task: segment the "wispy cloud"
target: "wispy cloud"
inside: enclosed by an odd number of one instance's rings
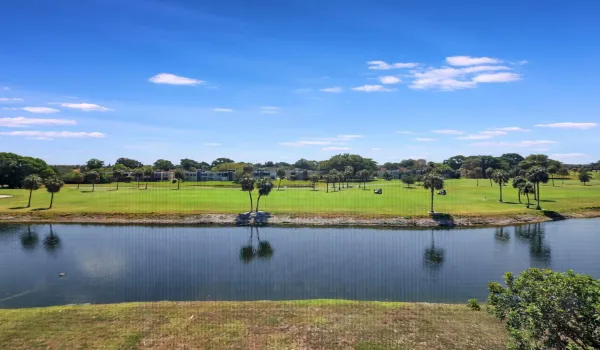
[[[508,142],[486,142],[474,143],[470,146],[477,147],[531,147],[544,145],[555,144],[555,141],[545,140],[536,140],[534,141],[530,141]]]
[[[320,91],[330,93],[339,93],[343,92],[343,88],[341,87],[328,87],[330,88],[325,88],[318,90]]]
[[[14,118],[0,118],[0,127],[28,127],[34,125],[76,125],[76,120],[58,119],[50,119],[34,118],[16,117]]]
[[[87,103],[61,103],[60,106],[66,108],[75,109],[80,110],[85,112],[92,111],[101,111],[99,112],[113,111],[113,109],[112,109],[95,104]]]
[[[8,91],[11,89],[9,87],[5,86],[1,89],[4,91]]]
[[[483,131],[478,134],[484,135],[495,136],[506,135],[507,133],[506,131],[498,130],[486,130],[488,131]]]
[[[477,134],[471,134],[469,135],[458,137],[455,139],[462,140],[477,140],[486,139],[490,139],[493,137],[489,135]]]
[[[235,110],[228,108],[213,108],[212,111],[217,112],[232,112]]]
[[[0,97],[0,103],[8,103],[21,102],[24,100],[21,98],[14,98]]]
[[[486,64],[495,64],[502,63],[502,61],[496,58],[484,57],[459,56],[458,56],[452,56],[446,58],[446,62],[451,65],[456,66],[468,66]]]
[[[369,65],[368,69],[375,70],[386,70],[404,68],[414,68],[418,66],[418,63],[393,63],[389,64],[384,61],[377,60],[375,61],[370,61],[366,63]]]
[[[478,83],[495,83],[508,82],[517,81],[521,79],[521,75],[514,73],[504,72],[502,73],[498,73],[482,74],[478,75],[473,78],[473,82]]]
[[[325,151],[347,151],[351,150],[351,148],[345,147],[325,147],[320,150]]]
[[[32,113],[41,114],[52,114],[60,112],[58,109],[51,108],[45,107],[23,107],[22,110]]]
[[[13,131],[11,132],[0,132],[0,135],[14,136],[18,136],[32,138],[38,138],[42,137],[47,138],[102,138],[106,136],[105,134],[97,132],[84,132],[52,131]]]
[[[412,135],[416,134],[415,132],[411,131],[399,130],[401,131],[397,131],[394,133],[399,134]]]
[[[436,141],[436,139],[432,138],[414,138],[414,140],[422,142],[429,142]]]
[[[366,92],[389,92],[393,90],[389,89],[388,89],[381,85],[362,85],[364,86],[355,87],[351,89],[355,91]]]
[[[175,75],[167,73],[161,73],[149,78],[150,82],[157,84],[180,85],[194,86],[205,83],[201,80]]]
[[[401,82],[401,79],[395,76],[381,76],[383,77],[379,77],[379,81],[383,84],[397,84]]]
[[[507,131],[524,132],[528,132],[531,130],[521,128],[519,127],[504,127],[500,128],[495,128],[491,130],[503,131]]]
[[[589,122],[560,122],[562,123],[541,124],[537,124],[534,126],[539,127],[551,128],[564,129],[576,129],[585,130],[593,128],[598,126],[598,124],[597,123]]]
[[[204,146],[213,147],[217,147],[223,145],[220,143],[204,143]]]
[[[351,134],[349,135],[338,135],[337,138],[341,140],[347,140],[363,138],[365,137],[363,135]]]
[[[431,130],[432,133],[442,134],[455,135],[460,135],[465,134],[465,132],[457,130],[451,129],[443,129],[439,130]]]
[[[279,107],[273,106],[263,106],[261,107],[260,108],[260,113],[267,114],[277,114],[279,113],[281,109]]]

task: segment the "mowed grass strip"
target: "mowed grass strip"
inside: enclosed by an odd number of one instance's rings
[[[120,190],[115,191],[115,184],[96,186],[95,192],[91,192],[91,185],[82,185],[79,190],[73,185],[66,186],[55,195],[54,208],[44,213],[49,215],[53,213],[152,213],[175,214],[227,213],[232,214],[248,211],[250,207],[248,193],[236,188],[211,187],[212,183],[185,182],[181,184],[181,190],[176,190],[176,184],[164,183],[148,183],[148,190],[138,189],[136,183],[120,184]],[[260,209],[277,214],[299,215],[374,216],[400,216],[411,217],[426,216],[429,209],[430,193],[419,186],[408,188],[398,180],[389,181],[379,180],[367,184],[367,190],[359,189],[357,183],[351,183],[351,188],[333,191],[333,185],[326,194],[325,184],[320,183],[316,192],[309,188],[282,188],[279,192],[275,188],[268,197],[263,197],[260,202]],[[447,196],[435,195],[435,210],[439,212],[467,216],[536,213],[534,209],[526,209],[524,204],[518,204],[517,190],[509,186],[502,187],[504,203],[499,203],[499,189],[496,184],[490,185],[488,180],[479,180],[479,187],[475,179],[446,180]],[[600,181],[594,180],[586,186],[575,180],[557,181],[555,187],[550,183],[541,186],[541,204],[544,209],[561,213],[600,207]],[[50,196],[43,188],[33,192],[32,208],[23,208],[30,193],[26,190],[0,190],[0,195],[10,195],[14,197],[0,199],[0,213],[23,213],[41,211],[48,207]],[[373,195],[373,188],[383,188],[383,195]],[[253,191],[254,205],[258,194]],[[522,202],[526,203],[526,198],[522,195]],[[143,182],[139,188],[145,188]]]
[[[7,349],[260,349],[449,349],[506,349],[507,335],[503,324],[484,311],[471,311],[464,305],[385,303],[324,300],[310,300],[297,302],[173,302],[51,307],[47,308],[0,310],[0,344]]]

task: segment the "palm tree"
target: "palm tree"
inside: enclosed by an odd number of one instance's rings
[[[330,178],[330,176],[326,174],[327,175],[323,175],[323,179],[325,180],[326,184],[326,193],[328,193]]]
[[[58,178],[56,177],[51,177],[47,179],[46,180],[44,184],[46,188],[47,192],[51,193],[51,199],[50,204],[48,209],[52,209],[53,203],[54,194],[60,191],[60,190],[64,184],[64,182]]]
[[[148,184],[148,179],[152,177],[154,173],[154,170],[152,166],[144,166],[142,169],[144,177],[145,183],[145,190],[147,190]]]
[[[313,174],[310,176],[310,180],[312,185],[313,192],[315,190],[316,182],[317,184],[319,180],[319,176],[317,174]]]
[[[346,166],[344,169],[344,174],[346,181],[346,188],[348,188],[349,187],[348,182],[348,180],[354,176],[354,168],[351,166]]]
[[[528,180],[536,185],[535,192],[537,199],[537,205],[536,209],[541,211],[540,202],[540,183],[547,183],[549,179],[548,173],[543,167],[535,166],[527,172],[526,176]]]
[[[485,175],[489,178],[490,184],[491,187],[492,185],[492,174],[494,173],[494,169],[490,167],[488,167],[485,171]]]
[[[554,179],[554,175],[558,173],[559,169],[558,165],[556,164],[552,164],[548,166],[547,171],[549,174],[551,178],[553,187],[555,186]]]
[[[357,173],[358,178],[363,181],[363,189],[366,189],[366,181],[369,179],[370,175],[369,171],[365,169],[361,170]],[[359,187],[360,189],[360,186]]]
[[[126,169],[127,168],[123,165],[121,164],[117,164],[115,165],[114,165],[112,170],[113,176],[113,178],[116,182],[116,190],[119,190],[119,182],[124,173],[124,172]]]
[[[518,199],[520,204],[522,204],[521,197],[521,186],[526,183],[526,179],[524,177],[520,176],[516,176],[512,181],[512,187],[518,190]]]
[[[77,182],[77,188],[78,190],[80,188],[80,184],[84,181],[84,176],[81,172],[77,171],[78,172],[74,172],[73,179],[76,184]]]
[[[431,208],[430,213],[433,214],[434,212],[434,191],[443,189],[444,185],[444,181],[443,177],[439,174],[435,172],[431,172],[424,176],[423,183],[425,189],[429,189],[431,192]]]
[[[479,180],[482,176],[482,173],[483,171],[481,167],[475,167],[473,170],[473,172],[472,177],[473,175],[476,179],[476,185],[479,186]]]
[[[134,175],[136,179],[137,183],[137,187],[139,190],[139,184],[141,178],[142,180],[144,173],[144,172],[142,168],[138,168],[134,170]]]
[[[263,195],[268,196],[274,186],[270,179],[266,178],[262,178],[258,181],[257,186],[259,195],[257,199],[256,212],[258,213],[259,209],[259,205],[260,199]]]
[[[528,182],[523,183],[520,188],[520,193],[525,194],[527,198],[527,208],[530,208],[530,201],[529,194],[531,194],[535,193],[535,186],[532,182],[526,181]]]
[[[183,181],[185,177],[185,173],[183,169],[177,169],[174,174],[174,176],[177,181],[177,190],[180,190],[180,182],[182,182]]]
[[[27,203],[27,207],[28,209],[31,205],[32,192],[33,190],[37,190],[41,187],[42,183],[42,179],[37,175],[35,174],[31,174],[24,178],[22,188],[30,190],[28,204]]]
[[[96,191],[95,190],[95,184],[100,178],[100,176],[98,172],[94,170],[87,172],[85,176],[87,180],[91,182],[92,184],[92,192]]]
[[[249,193],[250,203],[250,214],[253,210],[253,205],[252,192],[254,189],[255,179],[249,175],[247,174],[240,179],[240,183],[242,191],[246,191]]]
[[[279,192],[280,188],[280,185],[283,178],[285,178],[285,170],[283,169],[278,169],[276,173],[276,174],[279,180],[278,185],[277,191],[278,190]]]
[[[336,187],[336,182],[338,182],[340,178],[340,173],[338,170],[334,169],[333,169],[329,172],[329,176],[332,182],[333,182],[333,187],[335,193]]]
[[[509,174],[502,170],[497,170],[492,174],[492,178],[494,182],[495,182],[499,185],[500,191],[500,197],[499,202],[503,202],[502,193],[502,187],[508,183],[509,179]]]
[[[561,177],[561,184],[564,185],[564,177],[570,175],[569,170],[565,167],[561,167],[558,171],[558,175],[562,176]]]

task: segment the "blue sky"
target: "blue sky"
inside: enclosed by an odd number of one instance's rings
[[[599,23],[600,1],[550,1],[541,6],[522,1],[483,2],[479,1],[288,1],[78,0],[48,1],[20,0],[3,3],[0,29],[0,150],[43,158],[53,164],[79,164],[94,156],[111,164],[119,157],[131,157],[149,164],[161,157],[177,162],[182,158],[210,161],[223,156],[239,161],[294,161],[302,157],[320,160],[337,153],[357,153],[383,162],[415,157],[439,161],[456,154],[546,153],[566,162],[588,162],[600,159],[600,69]]]

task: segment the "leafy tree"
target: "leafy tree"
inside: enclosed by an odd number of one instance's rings
[[[527,182],[525,178],[521,176],[517,176],[513,178],[512,183],[512,187],[518,190],[518,200],[522,205],[521,196],[521,189],[523,185]]]
[[[451,157],[448,159],[443,161],[443,165],[444,164],[448,165],[451,169],[456,170],[460,169],[466,157],[461,155],[456,155],[458,156]]]
[[[600,349],[600,289],[600,280],[584,274],[575,274],[572,270],[562,273],[544,269],[530,268],[516,277],[511,272],[504,274],[505,287],[496,282],[489,282],[488,311],[505,322],[511,339],[511,348],[536,350],[549,349]]]
[[[407,186],[409,189],[411,185],[415,183],[415,178],[413,176],[407,175],[402,178],[402,182],[407,185]]]
[[[377,171],[377,163],[373,160],[369,158],[363,158],[362,156],[353,154],[340,154],[332,156],[329,160],[319,162],[318,169],[322,171],[328,172],[333,169],[343,172],[346,166],[352,166],[355,171],[366,170],[373,171]]]
[[[219,166],[220,164],[227,163],[235,163],[234,161],[228,158],[218,158],[212,162],[211,165],[212,168]]]
[[[92,185],[92,192],[96,191],[95,190],[95,185],[98,181],[100,179],[100,175],[97,171],[93,170],[92,171],[88,171],[85,175],[86,181],[91,183]]]
[[[268,196],[270,193],[274,185],[273,184],[270,179],[266,178],[261,178],[257,183],[257,187],[259,195],[257,199],[256,212],[258,213],[259,209],[259,205],[260,199],[263,196]]]
[[[348,180],[354,176],[354,169],[352,166],[348,165],[344,167],[344,177],[346,181],[346,188],[348,188]]]
[[[10,188],[19,188],[21,187],[26,176],[33,174],[36,174],[43,177],[47,175],[51,169],[46,163],[46,162],[38,158],[21,156],[14,153],[0,152],[0,186],[4,185]]]
[[[99,160],[94,158],[92,158],[86,162],[86,166],[87,170],[94,170],[101,169],[104,165],[104,161]]]
[[[587,171],[583,171],[579,173],[579,179],[584,185],[585,186],[587,182],[589,182],[592,178],[592,176]]]
[[[174,174],[174,176],[177,181],[177,190],[180,190],[180,184],[185,178],[185,173],[183,169],[177,169]]]
[[[142,167],[142,170],[145,182],[145,190],[147,190],[148,184],[148,180],[150,177],[151,179],[154,174],[154,170],[152,166],[146,166]]]
[[[165,171],[167,171],[175,168],[175,167],[172,162],[164,159],[157,159],[159,160],[155,161],[153,165],[155,169]]]
[[[194,160],[186,158],[180,160],[180,165],[184,170],[189,171],[193,168],[197,168],[195,169],[201,168],[201,164],[198,162]]]
[[[301,159],[297,161],[293,164],[294,168],[309,170],[316,170],[317,166],[318,166],[318,162],[313,160],[309,160],[302,158]]]
[[[513,168],[519,165],[519,163],[523,161],[524,159],[520,154],[516,153],[508,153],[501,155],[499,158],[505,162],[507,164],[509,168]]]
[[[319,175],[318,175],[315,173],[314,173],[310,176],[310,180],[312,185],[313,192],[314,191],[317,183],[318,183],[319,179]]]
[[[529,169],[526,174],[526,178],[537,186],[535,191],[537,198],[537,205],[536,209],[541,211],[540,202],[540,183],[547,183],[549,179],[549,176],[546,170],[540,166],[536,166]]]
[[[519,163],[519,167],[527,171],[528,170],[534,167],[538,167],[547,168],[549,165],[549,159],[547,155],[539,154],[534,154],[527,156],[523,161]]]
[[[382,175],[382,176],[385,180],[389,180],[392,176],[388,171],[385,171]]]
[[[134,169],[143,167],[143,163],[133,159],[125,158],[121,157],[123,158],[118,158],[116,162],[115,161],[115,165],[120,164],[130,169]]]
[[[52,209],[53,203],[54,194],[60,191],[64,184],[64,182],[57,177],[52,177],[47,179],[44,183],[47,191],[47,192],[51,193],[51,199],[50,204],[48,209]]]
[[[564,177],[568,177],[570,174],[568,168],[563,166],[563,167],[560,168],[558,172],[558,175],[561,176],[561,181],[563,185],[564,183]]]
[[[134,176],[137,182],[137,187],[139,190],[139,183],[142,178],[143,180],[144,175],[144,171],[142,166],[141,168],[134,169]]]
[[[80,172],[79,171],[75,171],[74,173],[73,171],[73,179],[74,181],[77,185],[77,189],[81,188],[80,187],[80,184],[83,183],[84,179],[84,175]]]
[[[527,208],[530,208],[530,199],[529,195],[531,194],[535,194],[536,190],[535,189],[535,184],[531,183],[533,182],[526,181],[528,182],[522,183],[520,189],[520,193],[525,194],[527,199]]]
[[[490,167],[489,167],[485,170],[485,174],[487,178],[488,178],[490,182],[490,186],[492,186],[492,176],[494,172],[494,169]]]
[[[551,178],[553,187],[555,186],[554,179],[554,177],[559,171],[563,166],[561,162],[555,160],[549,159],[548,161],[548,165],[547,170]]]
[[[116,164],[112,169],[113,174],[113,178],[116,182],[116,190],[120,189],[119,188],[119,184],[120,180],[124,173],[128,169],[122,164]]]
[[[361,170],[357,173],[357,177],[363,182],[363,189],[366,189],[366,181],[368,181],[370,177],[370,173],[368,170],[364,169],[362,170]],[[360,184],[359,187],[360,189]]]
[[[277,176],[279,180],[277,191],[278,190],[279,192],[280,188],[281,181],[284,177],[285,179],[285,170],[281,169],[278,169],[276,173]]]
[[[25,189],[27,189],[30,191],[29,196],[27,207],[28,209],[31,205],[32,192],[33,190],[37,190],[41,187],[42,183],[42,179],[37,175],[33,174],[32,175],[28,175],[23,181],[23,185],[21,186]]]
[[[443,189],[444,185],[444,180],[442,176],[435,172],[431,172],[424,176],[423,182],[424,188],[431,191],[431,208],[430,213],[433,214],[434,212],[434,191]]]
[[[246,191],[249,193],[250,203],[250,212],[254,211],[253,210],[253,205],[252,192],[254,189],[255,179],[252,177],[248,175],[244,175],[239,181],[241,186],[242,191]]]
[[[493,181],[499,185],[500,193],[500,197],[499,202],[503,202],[502,193],[502,187],[507,184],[509,180],[509,176],[508,173],[502,170],[496,170],[492,175],[492,177]]]

